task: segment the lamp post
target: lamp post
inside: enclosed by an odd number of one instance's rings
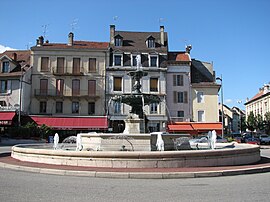
[[[220,80],[221,84],[221,104],[222,106],[221,105],[222,115],[222,139],[224,136],[224,116],[223,101],[223,87],[222,78],[222,74],[221,77],[217,77],[216,80]]]

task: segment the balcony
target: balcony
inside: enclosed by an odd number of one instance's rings
[[[59,69],[56,67],[51,68],[53,69],[53,75],[58,76],[83,76],[84,74],[84,68],[82,67],[76,71],[73,71],[73,68],[61,68]]]
[[[69,90],[59,91],[55,90],[57,89],[51,90],[35,89],[34,92],[34,96],[38,98],[49,98],[47,97],[56,98],[80,98],[91,99],[95,99],[95,100],[100,98],[102,94],[102,91],[90,92],[87,90],[75,91]]]

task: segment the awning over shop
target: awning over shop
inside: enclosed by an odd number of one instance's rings
[[[168,128],[169,132],[188,132],[191,134],[197,134],[206,132],[214,130],[216,130],[217,133],[220,134],[222,129],[222,123],[218,122],[219,123],[211,123],[193,122],[176,122],[176,123],[169,125],[168,124]]]
[[[12,125],[12,120],[15,115],[15,112],[0,112],[0,125]]]
[[[58,117],[38,116],[31,116],[31,117],[38,125],[42,125],[44,124],[55,129],[71,129],[76,130],[74,129],[95,130],[103,130],[108,128],[108,123],[107,118],[106,116],[98,117]]]

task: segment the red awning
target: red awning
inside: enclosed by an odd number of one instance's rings
[[[12,124],[12,120],[15,115],[15,112],[0,112],[0,125],[10,125]]]
[[[192,123],[192,127],[196,130],[221,130],[222,128],[222,123]]]
[[[190,124],[182,124],[180,125],[168,125],[169,132],[170,131],[190,131],[194,130]]]
[[[85,129],[92,130],[107,129],[108,127],[107,117],[58,117],[38,116],[31,116],[32,119],[39,125],[45,124],[46,125],[55,129]]]

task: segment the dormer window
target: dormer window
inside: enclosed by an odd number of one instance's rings
[[[123,37],[119,35],[115,36],[115,46],[119,46],[118,47],[123,45]]]
[[[9,71],[9,65],[10,65],[9,61],[4,61],[2,64],[2,73],[8,73]]]
[[[150,36],[147,38],[147,42],[145,43],[147,43],[147,47],[150,48],[155,48],[155,38],[152,36]]]

